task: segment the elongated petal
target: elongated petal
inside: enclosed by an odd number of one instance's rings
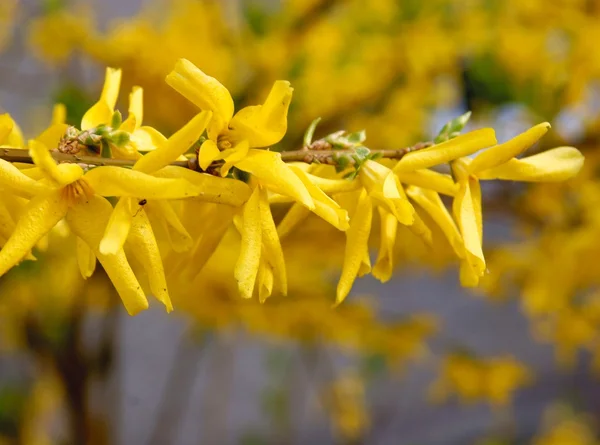
[[[273,269],[271,265],[265,261],[261,259],[258,272],[258,286],[259,302],[264,303],[272,294],[274,286],[274,274]]]
[[[195,278],[201,271],[216,250],[227,231],[231,225],[234,215],[235,209],[228,206],[214,205],[214,209],[210,218],[206,218],[207,223],[202,231],[200,236],[196,240],[196,244],[193,249],[189,265],[194,274],[191,278]]]
[[[491,147],[478,154],[469,165],[469,173],[476,174],[487,169],[502,165],[526,150],[538,141],[550,128],[550,124],[546,122],[537,125],[504,143]]]
[[[229,127],[228,138],[233,142],[238,142],[243,140],[247,140],[251,147],[266,147],[275,144],[281,140],[287,131],[287,118],[288,110],[292,97],[293,88],[291,88],[290,82],[280,80],[275,82],[268,96],[263,105],[251,106],[242,109],[232,118]]]
[[[114,254],[123,248],[128,235],[130,231],[133,216],[132,211],[132,199],[127,197],[123,197],[117,203],[112,212],[103,237],[100,243],[99,248],[100,252],[105,255]]]
[[[344,261],[341,276],[337,286],[336,301],[337,304],[341,303],[346,297],[350,291],[355,279],[361,270],[361,265],[364,265],[365,255],[368,255],[368,241],[370,233],[372,220],[372,205],[371,200],[364,190],[359,199],[356,210],[350,221],[350,226],[346,234],[346,243]]]
[[[14,230],[15,226],[15,221],[9,210],[2,200],[0,200],[0,236],[2,236],[5,242],[11,236]]]
[[[455,183],[450,175],[440,173],[426,169],[424,169],[406,172],[399,172],[397,175],[401,183],[412,185],[427,189],[450,196],[454,196],[458,189],[458,185]]]
[[[0,145],[8,145],[6,142],[14,126],[14,122],[8,113],[0,115]]]
[[[211,117],[211,112],[203,111],[190,120],[187,124],[169,138],[165,144],[145,155],[137,161],[133,168],[134,170],[146,173],[152,173],[173,162],[180,156],[186,152],[200,137],[204,131]]]
[[[294,203],[290,208],[286,214],[277,227],[277,232],[280,239],[286,236],[290,233],[302,222],[310,215],[310,211],[304,206],[298,203]]]
[[[130,134],[130,143],[134,149],[140,152],[145,152],[154,150],[166,143],[167,138],[154,128],[147,126],[142,126]]]
[[[406,197],[403,188],[395,174],[388,168],[381,164],[371,160],[367,160],[360,169],[359,174],[359,178],[372,199],[379,205],[384,207],[391,213],[395,215],[399,222],[405,225],[411,225],[414,221],[414,209]]]
[[[349,220],[347,211],[341,208],[339,204],[329,197],[315,185],[310,180],[307,174],[302,170],[294,166],[288,166],[300,179],[306,187],[310,194],[315,205],[313,212],[331,224],[339,230],[344,231],[348,229],[349,225]]]
[[[330,195],[336,193],[341,193],[353,191],[358,190],[361,186],[360,180],[355,179],[351,180],[347,179],[337,179],[323,178],[309,173],[305,173],[309,180],[321,190],[325,193]]]
[[[265,150],[255,149],[250,149],[246,157],[242,160],[236,163],[236,167],[255,176],[262,185],[273,191],[293,198],[307,207],[312,210],[315,206],[310,194],[303,183],[297,176],[281,159],[281,154]]]
[[[85,175],[85,179],[95,192],[100,195],[105,196],[135,197],[149,199],[180,199],[199,195],[201,191],[193,184],[183,179],[160,178],[137,171],[129,169],[113,166],[101,166],[88,171]]]
[[[458,193],[454,198],[453,207],[453,212],[463,239],[466,254],[465,259],[478,277],[482,276],[486,268],[481,241],[482,234],[481,221],[481,196],[477,180],[467,180],[461,181]],[[475,201],[479,198],[479,202]]]
[[[372,275],[381,282],[386,282],[390,280],[393,271],[394,257],[394,249],[396,238],[398,222],[396,217],[381,207],[378,207],[380,218],[380,245],[377,259],[372,271]]]
[[[35,140],[29,140],[29,153],[37,167],[44,172],[46,178],[57,186],[63,186],[74,182],[83,176],[83,171],[79,165],[75,164],[64,164],[58,165],[51,155],[46,146],[40,142]]]
[[[76,246],[76,250],[78,262],[79,269],[81,274],[84,279],[90,278],[93,274],[95,270],[96,264],[96,258],[92,250],[85,241],[78,237],[77,236]]]
[[[4,160],[0,159],[0,187],[21,197],[26,198],[30,198],[35,195],[43,193],[46,189],[43,185],[30,178],[9,162]]]
[[[226,128],[234,113],[234,103],[228,90],[216,79],[207,75],[188,60],[184,59],[179,59],[172,72],[167,75],[166,82],[179,93],[202,110],[209,110],[213,112],[212,120],[208,127],[208,134],[210,139],[216,140],[218,135]]]
[[[57,148],[61,138],[65,135],[68,125],[63,123],[60,123],[52,125],[42,132],[36,139],[48,148],[53,149]]]
[[[558,147],[532,156],[520,159],[513,159],[500,166],[483,171],[477,175],[482,179],[498,179],[518,181],[539,182],[546,182],[563,181],[577,175],[583,166],[584,162],[584,156],[576,149],[572,147]]]
[[[257,186],[253,192],[249,200],[244,206],[242,213],[243,224],[241,226],[241,244],[240,253],[236,264],[234,273],[241,296],[245,298],[251,298],[252,296],[258,272],[260,261],[262,246],[262,229],[260,205],[260,190]]]
[[[168,240],[173,250],[179,253],[189,251],[193,245],[193,240],[181,222],[178,216],[172,207],[167,201],[156,200],[150,201],[144,206],[145,211],[156,219],[163,227],[169,239]]]
[[[264,256],[264,260],[270,265],[274,279],[279,289],[283,295],[287,295],[287,277],[284,257],[280,241],[270,208],[266,190],[260,190],[259,205]]]
[[[129,99],[128,115],[125,121],[123,121],[119,129],[131,133],[140,127],[143,119],[143,89],[138,86],[134,86],[130,94]]]
[[[86,243],[97,257],[121,298],[128,313],[134,315],[148,308],[148,302],[142,289],[130,266],[123,250],[118,251],[115,255],[104,255],[99,252],[99,245],[113,208],[105,198],[95,195],[84,201],[80,201],[74,206],[70,208],[67,214],[67,221],[72,231]]]
[[[143,209],[134,216],[127,242],[128,246],[133,254],[144,269],[148,278],[151,292],[157,299],[165,305],[167,312],[172,312],[173,306],[168,292],[164,269],[160,253],[154,233],[144,210]]]
[[[56,103],[53,107],[51,119],[51,125],[64,124],[66,123],[67,115],[67,110],[65,105],[61,103]]]
[[[99,101],[90,108],[83,116],[81,124],[81,130],[87,130],[96,127],[101,124],[109,124],[111,120],[118,97],[121,80],[121,69],[106,68],[105,80],[102,92]]]
[[[251,190],[249,186],[240,180],[225,178],[221,178],[205,173],[199,173],[189,169],[172,166],[168,166],[155,173],[155,176],[169,178],[181,178],[196,186],[199,191],[195,196],[198,200],[238,207],[248,200],[251,194]]]
[[[219,157],[220,159],[224,159],[225,163],[220,170],[221,176],[224,177],[228,175],[229,171],[236,163],[240,161],[246,157],[249,151],[249,146],[248,141],[244,140],[237,144],[234,148],[226,150],[221,153]]]
[[[396,165],[393,170],[397,173],[427,168],[437,165],[447,163],[452,160],[472,154],[484,148],[492,146],[497,143],[495,136],[494,130],[490,128],[485,128],[470,132],[431,147],[406,154]]]
[[[460,233],[450,213],[442,201],[439,195],[435,191],[413,186],[409,186],[406,191],[408,196],[416,202],[433,220],[441,229],[444,234],[457,255],[460,257],[464,256],[464,247]]]
[[[29,202],[20,218],[17,222],[12,234],[0,252],[0,276],[3,275],[23,259],[43,236],[49,232],[65,215],[67,211],[67,203],[61,199],[60,192],[56,191],[45,195],[35,197]]]
[[[0,115],[0,146],[6,146],[14,148],[24,148],[24,141],[22,132],[19,126],[12,118],[8,113],[4,113],[6,114]]]
[[[201,146],[199,151],[198,160],[199,165],[202,170],[206,170],[211,164],[220,155],[220,151],[217,146],[215,142],[209,139],[204,142]]]
[[[432,246],[432,234],[430,229],[425,223],[419,215],[415,213],[414,223],[407,227],[411,232],[417,236],[428,246]]]

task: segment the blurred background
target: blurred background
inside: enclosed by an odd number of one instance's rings
[[[184,56],[231,90],[237,108],[262,101],[275,79],[289,79],[295,90],[283,149],[300,148],[304,131],[313,119],[322,117],[317,134],[366,129],[369,148],[397,148],[431,139],[446,121],[470,109],[474,113],[467,130],[493,125],[501,142],[538,122],[548,121],[554,126],[539,148],[573,144],[587,155],[585,170],[569,183],[548,185],[484,184],[485,250],[490,269],[482,286],[473,292],[460,288],[457,267],[449,245],[430,250],[407,230],[400,233],[394,278],[384,285],[369,277],[358,280],[349,299],[337,309],[331,308],[345,237],[313,219],[283,242],[290,279],[290,297],[269,299],[266,304],[240,300],[230,273],[240,245],[234,233],[226,238],[203,271],[205,286],[196,289],[179,282],[174,300],[176,310],[168,316],[158,307],[129,318],[102,271],[83,282],[71,247],[55,232],[37,256],[0,278],[0,444],[369,444],[579,445],[599,443],[600,397],[600,189],[597,147],[600,129],[600,0],[426,0],[220,0],[0,0],[0,110],[10,113],[30,137],[48,125],[53,103],[65,103],[68,122],[75,124],[97,96],[106,66],[123,68],[122,98],[134,84],[145,88],[145,123],[170,134],[195,113],[194,108],[163,82],[177,59]]]

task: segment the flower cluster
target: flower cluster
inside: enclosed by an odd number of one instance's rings
[[[549,130],[549,124],[539,124],[505,143],[498,144],[493,129],[485,128],[457,136],[466,119],[453,120],[436,139],[437,143],[423,143],[408,149],[371,151],[364,145],[365,133],[336,132],[320,140],[312,141],[316,123],[308,129],[302,150],[281,153],[269,149],[286,135],[288,110],[293,90],[287,81],[276,81],[263,104],[235,111],[232,96],[222,84],[183,58],[166,78],[167,83],[199,109],[197,114],[168,139],[152,127],[143,126],[142,88],[133,88],[126,120],[115,110],[122,72],[108,68],[101,98],[84,115],[79,128],[67,127],[59,107],[50,127],[27,145],[28,151],[4,149],[0,152],[1,227],[0,276],[25,259],[32,259],[32,248],[57,226],[76,236],[79,267],[84,278],[91,276],[98,260],[110,278],[130,315],[148,308],[147,292],[172,309],[167,283],[196,277],[232,225],[241,234],[241,244],[234,275],[240,295],[248,299],[256,294],[262,302],[274,293],[287,294],[288,283],[281,239],[298,227],[310,212],[346,234],[346,248],[335,302],[344,301],[356,278],[370,272],[383,282],[391,277],[394,264],[393,252],[399,225],[406,227],[433,248],[431,226],[439,227],[461,262],[461,283],[475,287],[487,269],[483,251],[481,180],[500,179],[516,181],[561,181],[576,174],[583,165],[583,155],[573,147],[560,147],[517,160],[517,156],[537,142]],[[0,144],[24,148],[20,130],[7,114],[0,121]],[[381,243],[377,259],[372,268],[369,253],[369,241],[375,212],[380,218]],[[292,204],[279,223],[272,215],[272,204]],[[140,269],[147,277],[149,293],[141,285],[133,269]],[[447,209],[440,195],[452,198],[452,212]],[[449,164],[451,175],[435,170]]]
[[[500,406],[509,404],[513,394],[519,389],[532,381],[532,372],[524,365],[511,356],[502,356],[485,359],[479,358],[466,353],[458,352],[448,355],[445,359],[438,379],[431,387],[431,396],[436,400],[442,401],[453,395],[466,402],[473,403],[488,400],[491,404]]]

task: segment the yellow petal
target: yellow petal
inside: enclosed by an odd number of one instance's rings
[[[479,284],[481,276],[471,265],[466,259],[462,259],[460,263],[459,276],[461,285],[468,288],[477,287]],[[465,255],[462,256],[465,257]]]
[[[360,196],[356,210],[350,221],[350,226],[346,234],[346,243],[344,261],[341,276],[337,286],[336,301],[337,304],[341,303],[346,297],[350,291],[354,281],[360,271],[364,273],[364,267],[361,269],[364,264],[365,254],[368,254],[368,241],[371,228],[372,216],[372,205],[371,200],[364,190]]]
[[[34,197],[27,205],[24,212],[16,223],[12,234],[0,252],[0,276],[3,275],[23,259],[43,236],[49,232],[65,215],[67,208],[67,203],[61,199],[60,192],[56,191],[46,195]]]
[[[57,148],[61,138],[65,135],[68,125],[63,123],[57,123],[59,124],[54,124],[49,127],[35,139],[40,142],[47,147],[51,149]]]
[[[201,271],[217,248],[220,242],[229,228],[233,219],[235,209],[231,207],[218,205],[213,205],[214,208],[209,218],[204,218],[204,227],[200,235],[196,239],[196,243],[190,256],[189,265],[194,274],[191,278],[195,278]]]
[[[258,278],[259,300],[262,304],[272,295],[274,284],[274,275],[272,267],[265,261],[261,260],[258,272]]]
[[[577,175],[583,166],[584,162],[584,156],[576,149],[572,147],[558,147],[532,156],[520,159],[513,159],[500,166],[483,171],[477,175],[482,179],[498,179],[518,181],[539,182],[546,182],[563,181]]]
[[[419,215],[416,212],[414,218],[414,223],[407,227],[411,232],[417,236],[428,246],[432,246],[432,235],[431,231]]]
[[[6,114],[0,115],[0,146],[5,146],[13,148],[24,148],[24,141],[21,129],[8,113],[4,113]]]
[[[241,227],[241,244],[240,253],[236,264],[234,273],[241,296],[245,298],[251,298],[255,284],[260,261],[262,246],[262,229],[260,205],[260,191],[257,186],[253,192],[250,198],[243,208],[242,215],[243,223]]]
[[[377,259],[372,271],[372,275],[381,282],[386,282],[390,280],[393,270],[394,248],[396,240],[398,222],[395,216],[381,207],[378,207],[380,218],[381,229],[380,230],[380,246]]]
[[[242,109],[232,118],[229,124],[228,139],[235,143],[243,140],[247,140],[251,147],[266,147],[275,144],[281,140],[287,131],[287,118],[288,110],[292,97],[293,88],[291,88],[290,82],[280,80],[275,82],[268,96],[263,105],[251,106]]]
[[[6,142],[14,126],[14,122],[8,113],[0,115],[0,145],[8,145]]]
[[[464,251],[464,247],[460,233],[453,219],[440,197],[435,191],[413,186],[409,186],[406,191],[408,196],[416,202],[433,220],[441,229],[458,256],[462,258]]]
[[[113,254],[122,249],[124,245],[130,230],[133,216],[132,211],[132,199],[127,197],[122,197],[117,203],[112,212],[102,239],[99,246],[99,251],[105,255]]]
[[[220,151],[217,146],[215,142],[209,139],[204,142],[201,146],[199,152],[198,159],[199,165],[202,170],[206,170],[216,158],[220,155]]]
[[[148,302],[142,289],[129,264],[123,250],[118,251],[115,255],[104,255],[99,252],[99,245],[113,208],[105,198],[94,195],[86,201],[80,201],[74,206],[70,208],[66,218],[71,230],[87,244],[100,262],[123,302],[128,314],[134,315],[148,308]]]
[[[15,226],[15,221],[9,210],[2,200],[0,202],[0,236],[2,236],[5,242],[10,237],[14,230]]]
[[[130,144],[133,145],[134,149],[140,152],[152,151],[163,145],[167,140],[167,138],[154,128],[147,126],[142,126],[130,134]]]
[[[469,165],[469,173],[476,174],[487,169],[501,165],[522,153],[533,145],[549,130],[550,124],[546,122],[537,125],[504,143],[491,147],[477,155]]]
[[[29,153],[36,165],[55,186],[63,186],[74,182],[83,176],[83,171],[79,165],[75,164],[63,164],[57,165],[56,161],[53,158],[45,145],[35,140],[29,140]]]
[[[178,216],[171,205],[166,201],[157,200],[150,201],[144,206],[144,210],[154,217],[163,227],[168,237],[169,243],[174,251],[179,253],[189,251],[193,245],[193,240],[181,222]]]
[[[281,160],[281,154],[265,150],[255,149],[250,149],[246,157],[242,160],[236,163],[236,167],[241,170],[250,173],[256,177],[261,184],[270,190],[292,198],[301,203],[311,210],[315,208],[314,202],[305,186],[292,170]]]
[[[207,75],[188,60],[184,59],[179,59],[172,72],[167,75],[166,82],[179,93],[202,110],[209,110],[213,112],[212,120],[208,127],[208,134],[210,139],[216,140],[218,135],[226,128],[234,113],[234,103],[227,89],[216,79]]]
[[[411,225],[414,221],[414,209],[406,197],[403,188],[395,174],[388,168],[381,164],[371,160],[367,160],[362,166],[359,172],[359,179],[371,197],[378,205],[382,206],[391,213],[395,215],[399,222],[405,225]]]
[[[0,187],[21,197],[26,198],[30,198],[38,194],[43,193],[46,189],[43,185],[30,178],[24,174],[16,167],[7,161],[0,159]]]
[[[86,279],[92,276],[94,272],[96,264],[96,258],[93,252],[90,248],[85,241],[78,237],[77,238],[77,246],[76,244],[78,264],[80,272],[83,278]]]
[[[280,239],[286,236],[290,233],[302,222],[310,215],[310,211],[304,206],[298,203],[294,203],[290,208],[286,214],[277,227],[277,232]]]
[[[494,130],[490,128],[485,128],[470,132],[431,147],[406,154],[396,165],[393,170],[397,173],[427,168],[437,165],[447,163],[452,160],[472,154],[486,147],[489,147],[497,143],[495,136]]]
[[[404,172],[399,172],[397,175],[401,183],[412,185],[427,189],[450,196],[454,196],[459,186],[455,183],[450,175],[440,173],[426,169],[419,170]]]
[[[355,179],[351,180],[345,179],[336,179],[324,178],[310,174],[311,173],[306,173],[306,175],[314,185],[327,194],[342,193],[358,190],[361,186],[360,180]]]
[[[262,241],[264,248],[264,260],[268,262],[272,271],[277,286],[283,295],[287,295],[287,277],[284,257],[279,238],[270,208],[266,190],[260,190],[259,202],[259,206],[262,236]]]
[[[53,106],[51,121],[52,126],[53,125],[64,124],[66,123],[67,114],[67,110],[65,105],[61,103],[58,103]]]
[[[131,133],[140,127],[143,119],[143,89],[138,86],[133,86],[131,94],[130,92],[129,101],[128,116],[122,123],[119,129]]]
[[[466,256],[466,260],[477,276],[482,277],[486,267],[482,247],[481,199],[480,187],[476,179],[461,181],[458,193],[454,198],[453,207],[453,212],[462,236],[464,244]]]
[[[105,80],[102,92],[99,101],[90,108],[84,115],[82,119],[81,126],[81,130],[88,130],[102,124],[109,124],[112,118],[118,97],[121,79],[121,69],[106,68]]]
[[[252,191],[249,186],[240,180],[225,178],[221,178],[205,173],[199,173],[189,169],[173,166],[168,166],[155,173],[155,176],[169,178],[181,178],[196,186],[199,191],[194,198],[202,201],[229,205],[238,207],[248,200]]]
[[[158,200],[163,199],[180,199],[188,197],[197,196],[200,192],[196,186],[183,179],[160,178],[137,171],[120,167],[112,166],[101,166],[88,171],[85,175],[85,179],[96,193],[103,196],[124,196]]]
[[[224,177],[228,175],[230,169],[240,161],[245,158],[248,154],[249,150],[249,146],[248,141],[240,141],[234,148],[222,151],[219,156],[220,159],[224,159],[225,163],[220,169],[221,176]]]
[[[159,301],[165,305],[167,312],[172,312],[173,306],[168,292],[164,269],[160,253],[154,233],[143,208],[133,219],[127,243],[132,253],[145,270],[149,283],[151,292]]]
[[[306,187],[310,194],[315,205],[313,212],[331,224],[339,230],[344,231],[348,229],[349,225],[349,220],[347,211],[341,208],[339,204],[329,197],[311,182],[307,174],[296,166],[290,165],[289,167],[300,179]]]
[[[169,138],[165,144],[145,155],[137,161],[133,168],[134,170],[146,173],[152,173],[173,162],[180,156],[186,152],[200,137],[206,128],[211,116],[211,112],[203,111],[190,120],[187,124]]]

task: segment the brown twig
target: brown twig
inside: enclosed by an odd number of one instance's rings
[[[324,150],[320,147],[313,149],[306,147],[299,150],[281,152],[281,157],[284,162],[324,163],[334,165],[340,157],[351,156],[355,153],[355,149],[334,149]],[[99,156],[85,156],[77,154],[67,154],[54,150],[50,152],[58,163],[75,163],[86,167],[109,166],[132,167],[137,160],[103,158]],[[27,150],[15,148],[0,148],[0,158],[9,162],[29,164],[35,163]],[[369,153],[379,155],[384,158],[393,159],[400,159],[408,153],[431,146],[432,142],[422,142],[413,146],[400,149],[373,150]],[[195,156],[185,161],[174,161],[170,165],[193,169],[197,168],[197,161]],[[218,166],[223,161],[216,161],[213,166]]]

